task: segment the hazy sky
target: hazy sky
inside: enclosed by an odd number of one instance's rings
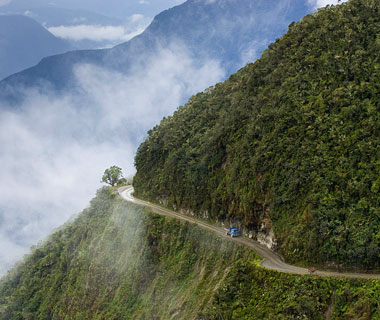
[[[57,5],[72,8],[77,8],[89,10],[115,17],[123,18],[132,14],[141,14],[152,17],[162,11],[186,1],[183,0],[106,0],[108,1],[100,0],[53,0]]]
[[[99,181],[105,168],[114,165],[123,166],[125,173],[133,173],[133,160],[137,145],[144,137],[146,130],[159,123],[163,116],[169,115],[182,103],[183,99],[225,78],[224,70],[218,61],[206,61],[200,64],[190,58],[185,48],[165,49],[147,63],[146,68],[128,76],[89,65],[77,65],[76,75],[84,95],[78,98],[69,94],[62,98],[52,95],[41,95],[37,92],[29,92],[25,103],[16,111],[0,113],[0,216],[0,275],[13,265],[33,245],[86,206],[100,185]],[[56,5],[77,9],[85,9],[123,18],[128,17],[151,17],[159,11],[183,2],[179,0],[53,0]],[[83,26],[79,29],[62,28],[54,31],[80,37],[101,37],[94,28]],[[315,0],[305,0],[313,9],[338,1]],[[51,3],[51,0],[12,0],[17,1]],[[110,38],[119,30],[106,30]]]
[[[91,11],[110,16],[111,17],[117,17],[123,19],[134,14],[141,14],[152,18],[160,12],[166,9],[185,2],[184,0],[106,0],[108,1],[100,0],[21,0],[0,0],[0,6],[10,2],[15,3],[19,3],[25,5],[31,4],[46,5],[53,5],[64,8],[73,9],[78,9]],[[331,4],[337,4],[340,0],[304,0],[315,8],[322,7]],[[345,2],[346,0],[341,1]]]
[[[71,9],[92,11],[98,13],[112,17],[117,17],[123,19],[126,17],[137,13],[152,17],[162,11],[181,3],[186,2],[183,0],[106,0],[108,1],[100,0],[24,0],[0,0],[0,6],[11,2],[15,5],[25,6],[42,5],[48,5]]]
[[[184,0],[71,0],[0,0],[0,7],[3,12],[8,13],[24,14],[36,20],[56,36],[71,41],[74,48],[81,49],[111,47],[117,44],[127,41],[144,30],[156,15],[164,10],[184,2]],[[111,18],[107,20],[100,17],[93,16],[79,10],[84,10],[88,12],[93,12]],[[58,8],[74,10],[71,12],[59,11]],[[79,41],[88,41],[83,43]]]
[[[71,41],[72,46],[79,49],[111,47],[117,44],[127,41],[142,32],[149,24],[155,15],[166,9],[185,2],[184,0],[79,0],[0,0],[0,6],[8,4],[10,5],[3,8],[8,8],[19,13],[25,14],[45,25],[48,30],[56,36]],[[117,24],[105,24],[104,21],[91,19],[91,24],[85,15],[78,14],[68,20],[54,15],[54,19],[46,17],[46,11],[39,9],[35,6],[56,7],[74,10],[84,10],[93,12],[113,18],[117,18]],[[337,4],[339,0],[304,0],[313,9],[331,4]]]

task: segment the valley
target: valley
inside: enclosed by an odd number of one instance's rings
[[[380,114],[380,3],[375,0],[193,0],[173,1],[170,8],[156,15],[143,32],[116,46],[89,47],[43,58],[39,63],[0,81],[0,180],[0,320],[196,320],[252,319],[275,320],[380,320]],[[91,0],[93,5],[104,12],[86,11],[85,1],[63,0],[51,3],[46,0],[0,0],[0,11],[21,10],[19,30],[26,49],[19,50],[11,31],[0,30],[2,38],[27,56],[40,47],[31,35],[42,34],[57,44],[48,31],[53,25],[71,39],[89,39],[111,39],[116,28],[147,21],[145,16],[136,11],[127,17],[121,11],[110,18],[106,14],[122,8],[152,12],[170,2],[110,0],[106,9],[100,0]],[[25,35],[29,42],[22,38],[26,23],[34,24]],[[34,14],[41,26],[26,16]],[[33,4],[33,12],[22,9]]]

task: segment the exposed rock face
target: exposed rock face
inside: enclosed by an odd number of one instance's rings
[[[265,245],[266,246],[270,249],[275,249],[277,245],[277,240],[273,231],[273,230],[268,231],[270,232],[264,232],[262,231],[258,232],[257,237],[257,241],[261,244]]]
[[[263,219],[260,226],[259,231],[257,234],[257,241],[261,244],[265,245],[266,246],[270,249],[275,249],[277,246],[277,240],[272,227],[272,223],[271,219],[268,217]]]

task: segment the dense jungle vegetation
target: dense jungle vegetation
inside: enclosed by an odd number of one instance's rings
[[[152,214],[144,209],[125,202],[113,194],[110,188],[102,188],[88,208],[73,221],[62,227],[40,245],[21,263],[0,281],[0,320],[95,319],[247,319],[326,319],[326,312],[330,319],[380,319],[380,281],[343,280],[305,276],[289,275],[263,269],[258,266],[259,260],[253,252],[190,224]]]
[[[199,311],[209,304],[211,298],[220,285],[234,261],[240,259],[256,259],[253,253],[243,251],[232,244],[188,224],[149,213],[142,208],[127,203],[112,193],[110,188],[102,188],[91,202],[91,206],[80,214],[76,220],[63,227],[51,236],[0,282],[0,320],[33,319],[39,320],[56,319],[116,319],[185,319],[194,318]]]
[[[305,17],[298,23],[292,23],[287,33],[268,48],[257,62],[250,64],[232,76],[227,81],[196,95],[185,105],[150,131],[138,150],[135,161],[137,172],[133,183],[137,194],[148,199],[162,201],[176,208],[188,209],[203,217],[215,220],[239,220],[249,229],[255,229],[264,220],[270,221],[277,237],[279,250],[291,262],[333,263],[352,267],[379,269],[380,263],[380,2],[375,0],[352,0],[341,5],[328,7]]]

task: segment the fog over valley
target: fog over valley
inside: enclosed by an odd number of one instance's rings
[[[134,174],[134,156],[137,148],[146,136],[146,132],[172,113],[193,95],[228,78],[232,65],[235,70],[258,58],[267,45],[285,32],[290,22],[326,4],[334,4],[338,1],[302,0],[280,0],[269,6],[265,1],[257,0],[261,17],[265,13],[265,25],[255,14],[244,16],[238,11],[239,19],[222,11],[228,0],[190,0],[186,5],[191,6],[201,3],[205,11],[217,21],[221,17],[228,28],[219,31],[197,25],[197,21],[184,21],[185,28],[194,39],[178,39],[177,34],[165,39],[166,28],[181,22],[167,12],[162,14],[158,24],[153,24],[142,45],[131,48],[128,56],[115,55],[104,65],[105,58],[94,63],[85,59],[77,63],[69,60],[75,82],[69,82],[74,89],[57,91],[50,84],[51,79],[33,82],[29,71],[27,80],[32,82],[12,87],[16,82],[3,82],[0,104],[0,227],[0,275],[4,273],[26,254],[31,247],[88,205],[90,200],[100,186],[100,179],[105,169],[113,165],[121,166],[125,175]],[[92,0],[69,1],[21,0],[0,0],[0,10],[1,14],[22,13],[32,17],[57,37],[91,48],[109,46],[129,40],[143,31],[157,13],[184,2],[177,0],[96,1]],[[241,39],[222,38],[226,32],[240,30],[239,18],[245,26],[249,20],[253,25],[247,27]],[[220,46],[230,43],[231,47],[222,52],[218,46],[213,44],[196,47],[206,36],[210,39],[220,39]],[[14,105],[6,100],[4,92],[12,92],[16,88],[19,95],[25,97]],[[156,41],[152,38],[158,34],[166,41],[164,46],[152,45],[151,52],[146,54],[148,46]],[[127,59],[130,66],[127,71],[109,67],[108,62],[112,61],[115,66],[122,65]],[[54,24],[43,17],[53,11],[60,23]],[[72,12],[84,19],[74,23]],[[52,67],[60,71],[63,64],[58,63]],[[113,52],[123,53],[124,44]],[[15,81],[24,81],[22,75],[16,75]],[[191,30],[203,30],[204,34],[194,34]],[[254,10],[249,1],[244,0],[248,7]],[[43,69],[34,69],[42,74],[46,74]],[[208,53],[198,57],[197,52]],[[84,12],[94,13],[85,17]],[[138,62],[142,56],[144,61]],[[62,81],[68,80],[62,76]]]
[[[222,79],[224,73],[217,63],[212,61],[198,68],[192,67],[192,61],[183,54],[178,55],[168,51],[147,65],[150,71],[142,70],[138,73],[129,77],[88,65],[77,65],[76,74],[83,90],[83,96],[69,96],[41,95],[36,92],[28,92],[26,102],[18,111],[4,111],[0,113],[0,143],[2,147],[0,177],[3,183],[0,195],[1,221],[0,234],[6,241],[1,241],[1,267],[3,271],[40,239],[50,233],[52,229],[66,221],[70,216],[84,208],[99,186],[99,182],[104,169],[114,164],[122,166],[126,175],[134,172],[133,161],[135,150],[149,128],[160,121],[163,116],[171,113],[186,97],[207,87]]]

